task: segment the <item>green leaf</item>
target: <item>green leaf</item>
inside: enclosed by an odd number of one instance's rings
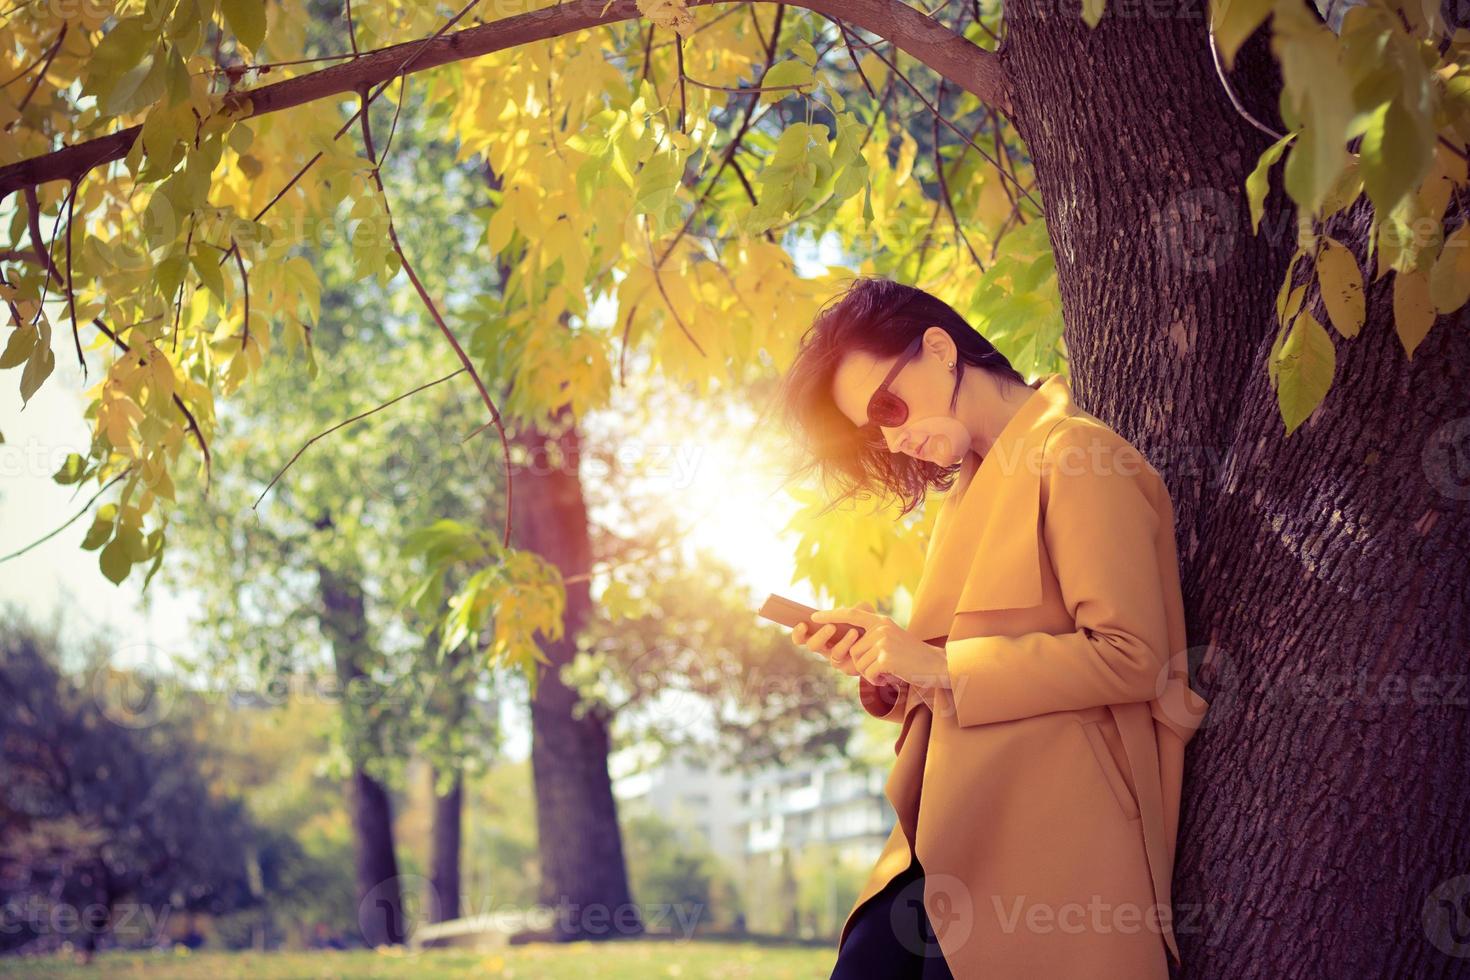
[[[1293,148],[1287,159],[1283,174],[1285,187],[1292,199],[1302,211],[1315,214],[1330,188],[1335,183],[1348,159],[1343,146],[1345,131],[1308,124],[1301,129],[1302,141]]]
[[[120,584],[127,576],[132,565],[125,542],[120,536],[115,538],[104,547],[99,557],[99,564],[104,575],[115,584]]]
[[[85,475],[86,460],[77,453],[69,453],[59,470],[52,476],[55,482],[62,485],[67,485],[79,482]]]
[[[101,38],[86,63],[86,76],[82,93],[98,96],[99,100],[105,99],[131,70],[137,68],[152,44],[154,37],[148,26],[148,17],[138,16],[121,20]]]
[[[258,50],[266,34],[266,20],[264,0],[222,0],[221,7],[225,18],[231,30],[240,42],[254,52]]]
[[[1331,385],[1335,369],[1335,347],[1325,328],[1307,310],[1302,310],[1293,322],[1291,329],[1280,349],[1277,362],[1278,402],[1288,435],[1303,423],[1322,401]]]
[[[1246,180],[1245,185],[1248,197],[1252,229],[1253,234],[1257,234],[1260,221],[1263,214],[1264,199],[1269,190],[1269,171],[1280,157],[1287,144],[1295,137],[1296,133],[1289,133],[1262,152],[1255,167]]]
[[[177,46],[170,45],[167,50],[165,73],[165,89],[169,97],[170,104],[179,104],[188,99],[191,93],[190,77],[184,57]]]
[[[49,346],[38,345],[30,356],[22,373],[20,390],[23,401],[28,401],[52,372],[55,365],[54,355]]]
[[[124,524],[120,529],[116,540],[121,541],[126,550],[128,558],[133,562],[141,562],[153,556],[145,536],[137,525]]]
[[[1211,4],[1210,16],[1213,25],[1215,41],[1222,60],[1227,69],[1233,68],[1234,57],[1240,47],[1264,21],[1271,11],[1273,0],[1215,0]]]
[[[1432,130],[1419,124],[1397,99],[1380,106],[1371,116],[1361,144],[1361,167],[1365,189],[1377,212],[1384,215],[1390,213],[1410,190],[1420,184],[1432,164],[1435,135]]]
[[[765,74],[760,83],[763,89],[776,87],[777,91],[762,91],[759,96],[760,103],[775,102],[798,92],[805,93],[812,91],[814,79],[814,71],[812,66],[797,60],[786,60],[778,63]],[[782,88],[778,87],[800,85],[800,89]]]
[[[39,338],[39,332],[34,324],[24,324],[13,331],[9,338],[4,352],[0,354],[0,369],[15,367],[28,359],[34,349]]]
[[[225,289],[222,271],[217,258],[210,254],[204,253],[197,246],[191,255],[191,264],[199,275],[201,280],[205,285],[222,303],[226,302]]]
[[[97,511],[97,516],[93,518],[93,526],[87,528],[87,535],[82,540],[82,551],[94,551],[106,544],[112,536],[112,530],[113,522],[112,517],[107,517],[104,511]]]
[[[1353,115],[1350,78],[1343,63],[1340,39],[1302,5],[1283,0],[1274,7],[1271,48],[1280,64],[1284,86],[1281,101],[1282,116],[1289,129],[1302,131],[1286,161],[1284,177],[1286,190],[1303,211],[1313,214],[1349,159],[1345,146],[1348,127]]]
[[[1348,249],[1331,237],[1324,237],[1322,250],[1317,257],[1316,266],[1319,288],[1333,326],[1345,337],[1355,337],[1365,321],[1365,299],[1362,275],[1355,257]]]

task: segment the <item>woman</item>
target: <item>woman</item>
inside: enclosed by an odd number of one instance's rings
[[[865,605],[817,612],[815,634],[799,625],[792,637],[857,680],[864,709],[901,725],[886,791],[899,819],[845,923],[833,977],[1162,978],[1178,954],[1170,895],[1183,751],[1207,705],[1188,690],[1185,635],[1171,505],[1161,477],[1128,442],[1075,404],[1065,379],[1055,373],[1031,385],[948,305],[920,290],[882,279],[862,279],[818,314],[783,382],[781,403],[805,447],[804,459],[847,496],[893,494],[907,514],[931,489],[945,491],[906,628]],[[835,621],[861,626],[838,637]]]

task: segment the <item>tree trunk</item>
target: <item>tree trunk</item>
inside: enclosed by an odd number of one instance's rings
[[[532,755],[541,866],[540,901],[554,908],[557,939],[601,939],[642,933],[642,919],[631,898],[607,762],[609,743],[607,720],[594,711],[579,718],[572,714],[578,695],[559,678],[557,671],[575,654],[575,639],[591,612],[588,582],[584,579],[568,584],[563,639],[539,642],[552,667],[541,669],[538,689],[531,703]],[[566,410],[557,420],[566,430],[559,435],[532,429],[518,434],[516,443],[527,457],[514,468],[513,513],[515,544],[543,556],[568,577],[589,571],[591,559],[586,510],[578,467],[581,439]]]
[[[1392,274],[1370,283],[1368,323],[1354,340],[1333,335],[1338,361],[1332,388],[1310,421],[1287,437],[1266,372],[1276,326],[1273,302],[1295,242],[1295,216],[1276,169],[1260,235],[1252,235],[1242,182],[1270,140],[1231,107],[1213,66],[1203,3],[1152,9],[1112,2],[1097,29],[1089,30],[1074,6],[1007,4],[1008,37],[1002,51],[1019,126],[1032,154],[1056,257],[1074,389],[1081,403],[1139,446],[1164,475],[1173,496],[1194,662],[1207,665],[1195,686],[1213,705],[1189,752],[1175,882],[1176,925],[1186,977],[1445,977],[1466,975],[1465,909],[1470,901],[1470,783],[1463,771],[1470,748],[1464,654],[1470,634],[1465,545],[1470,539],[1470,483],[1465,466],[1470,316],[1442,317],[1409,361],[1392,327]],[[1259,32],[1229,77],[1253,116],[1276,130],[1277,74]],[[1369,212],[1366,199],[1324,229],[1354,252],[1369,278],[1377,270],[1365,260]],[[1306,301],[1319,322],[1330,322],[1314,285]]]
[[[347,748],[353,764],[350,797],[354,838],[356,888],[359,925],[364,941],[370,946],[402,944],[406,937],[401,888],[395,856],[390,798],[384,786],[368,773],[365,764],[369,756],[370,734],[361,730],[366,721],[352,716],[356,699],[350,696],[354,681],[366,676],[363,665],[368,649],[364,599],[360,583],[326,566],[317,567],[322,606],[321,627],[331,643],[339,683],[344,694],[340,710],[349,713],[346,728],[352,743]]]
[[[402,944],[406,937],[401,890],[393,844],[390,801],[385,788],[359,765],[355,765],[352,776],[352,801],[357,893],[359,901],[358,918],[364,940],[370,946]]]
[[[447,921],[459,918],[461,885],[460,870],[463,788],[463,773],[456,772],[450,789],[442,796],[435,793],[430,866],[430,886],[433,892],[429,918],[431,922]]]

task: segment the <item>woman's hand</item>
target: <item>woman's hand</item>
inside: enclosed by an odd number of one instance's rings
[[[832,666],[850,676],[858,676],[859,672],[850,659],[849,653],[858,636],[858,631],[844,628],[844,637],[835,644],[828,646],[839,627],[830,624],[819,627],[814,633],[808,634],[806,624],[800,622],[792,631],[792,640],[812,651],[828,658]],[[867,603],[860,603],[857,608],[873,612],[873,607]]]
[[[891,618],[876,613],[870,605],[861,602],[858,606],[816,611],[812,618],[818,622],[844,622],[863,627],[863,636],[855,642],[846,645],[845,652],[856,672],[874,685],[891,684],[894,678],[924,687],[950,687],[947,657],[943,649],[925,642],[897,624]],[[819,636],[832,627],[828,626],[818,631]]]

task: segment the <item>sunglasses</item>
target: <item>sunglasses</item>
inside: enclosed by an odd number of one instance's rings
[[[887,390],[899,373],[920,350],[922,339],[922,334],[914,338],[870,398],[866,410],[869,424],[863,428],[874,431],[879,427],[897,427],[903,425],[908,418],[909,408],[905,400]]]

